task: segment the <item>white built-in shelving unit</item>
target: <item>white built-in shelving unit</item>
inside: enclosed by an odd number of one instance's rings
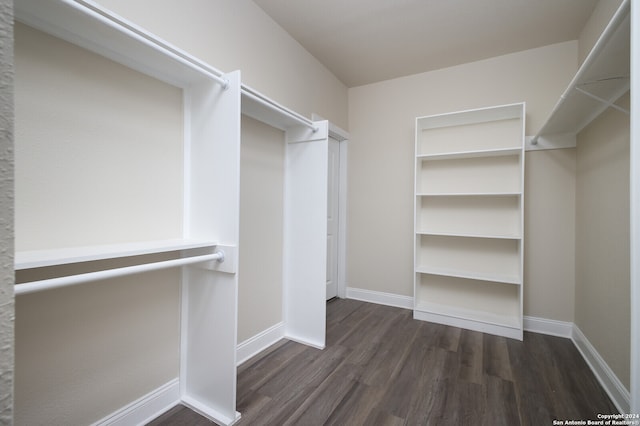
[[[184,96],[184,148],[183,237],[170,240],[130,241],[119,244],[96,244],[89,247],[65,247],[15,253],[15,269],[18,273],[71,264],[81,266],[82,273],[50,277],[16,284],[16,296],[37,291],[54,291],[59,287],[172,267],[182,267],[179,398],[168,402],[185,404],[219,424],[233,424],[241,416],[236,410],[236,371],[239,216],[241,116],[245,114],[286,131],[286,141],[284,283],[286,337],[320,348],[325,344],[326,239],[328,122],[312,122],[241,83],[239,71],[225,74],[94,3],[83,0],[16,0],[15,5],[16,20],[96,53],[181,89]],[[100,262],[124,261],[124,266],[101,268]],[[98,270],[83,271],[92,262]]]
[[[414,318],[522,339],[523,252],[524,129],[525,104],[508,105],[416,118],[415,203]]]

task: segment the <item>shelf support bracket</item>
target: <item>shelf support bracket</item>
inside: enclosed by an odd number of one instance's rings
[[[631,114],[629,110],[619,106],[610,101],[593,94],[581,88],[576,86],[574,89],[579,92],[591,98],[603,103],[607,106],[622,112],[628,115]]]

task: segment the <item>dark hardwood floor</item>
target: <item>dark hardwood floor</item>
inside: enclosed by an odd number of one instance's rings
[[[595,420],[598,413],[614,413],[618,412],[570,340],[526,332],[523,342],[436,324],[412,320],[412,311],[350,300],[337,299],[327,304],[327,348],[322,351],[289,341],[282,341],[239,366],[237,406],[242,415],[238,425],[514,425],[552,425],[554,420]],[[150,425],[209,425],[210,421],[179,405],[154,421]]]

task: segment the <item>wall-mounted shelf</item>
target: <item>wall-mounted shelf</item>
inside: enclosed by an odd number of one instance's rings
[[[47,250],[39,250],[20,252],[16,252],[15,259],[15,270],[20,270],[76,263],[145,255],[203,248],[215,248],[216,242],[203,241],[174,239],[176,240],[169,240],[103,245],[84,247],[76,247]]]
[[[318,125],[313,121],[285,107],[245,84],[241,84],[242,108],[242,114],[243,114],[281,130],[286,131],[294,128],[305,127],[312,133],[316,133],[319,129]]]
[[[476,192],[421,192],[416,194],[416,196],[421,197],[465,197],[488,196],[506,197],[515,196],[520,196],[522,192],[496,191],[495,192],[489,191],[480,191]]]
[[[526,150],[563,148],[575,146],[575,135],[608,108],[613,107],[629,114],[625,109],[618,107],[615,102],[630,89],[630,0],[624,0],[567,87],[544,124],[536,135],[527,139]]]
[[[436,154],[426,154],[418,155],[416,158],[429,161],[442,160],[460,159],[471,158],[494,157],[520,155],[520,148],[502,148],[500,149],[491,149],[472,151],[464,151]]]
[[[91,1],[81,0],[59,0],[53,1],[31,0],[15,0],[15,17],[18,21],[72,43],[172,85],[185,88],[204,79],[213,80],[223,85],[228,84],[220,71],[203,62],[119,16],[103,9]]]

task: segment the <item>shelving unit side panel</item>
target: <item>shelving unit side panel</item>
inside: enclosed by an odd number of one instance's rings
[[[186,237],[213,239],[223,245],[237,249],[239,243],[240,185],[240,71],[225,75],[230,85],[226,90],[212,80],[191,87],[188,94],[190,112],[188,116],[190,157],[185,195],[185,210],[188,214],[185,226]],[[182,398],[219,423],[230,424],[236,416],[236,359],[237,331],[238,273],[225,273],[194,266],[184,269],[182,292],[182,316],[180,385]],[[230,269],[235,272],[237,264]]]
[[[521,236],[522,232],[520,217],[520,197],[516,196],[506,197],[493,197],[489,196],[475,197],[450,197],[417,197],[416,232],[458,233],[463,234],[486,235]]]
[[[416,155],[441,154],[452,152],[470,151],[521,147],[521,135],[522,121],[519,117],[496,121],[491,121],[455,126],[426,129],[417,131],[418,145]]]
[[[518,192],[522,191],[520,156],[500,156],[498,157],[486,157],[431,161],[422,161],[418,163],[418,179],[417,186],[418,193],[446,193],[469,192]]]
[[[186,237],[196,239],[213,239],[227,245],[237,245],[239,237],[240,143],[240,123],[241,117],[240,88],[240,71],[225,75],[229,80],[230,87],[226,90],[214,81],[205,82],[191,88],[188,95],[190,102],[189,128],[190,136],[190,164],[185,209],[188,214],[186,222]]]
[[[287,144],[285,158],[284,246],[283,259],[285,333],[288,338],[320,348],[325,347],[326,312],[327,232],[328,184],[328,122],[318,122],[319,129],[314,136],[314,140]],[[300,140],[295,133],[290,133],[287,138]],[[306,134],[309,130],[301,129],[302,134]]]
[[[228,424],[236,415],[236,374],[237,316],[237,280],[235,274],[217,273],[193,266],[184,269],[183,276],[182,300],[181,371],[180,375],[181,397],[188,401],[194,401],[207,415],[222,424]]]
[[[466,314],[469,319],[476,319],[482,321],[488,321],[501,322],[505,325],[516,326],[520,325],[520,287],[507,284],[425,274],[420,274],[418,281],[418,291],[416,295],[416,305],[417,309],[423,308],[441,312],[445,314],[461,316]]]
[[[520,262],[520,241],[514,240],[435,236],[428,236],[422,235],[417,248],[419,252],[418,266],[447,270],[458,271],[471,274],[494,275],[521,277]]]

